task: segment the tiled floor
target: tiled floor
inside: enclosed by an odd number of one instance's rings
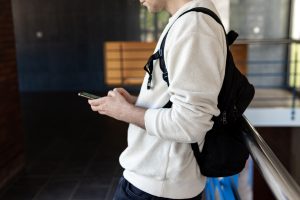
[[[85,99],[79,97],[75,94],[50,93],[46,94],[22,94],[22,106],[24,130],[26,137],[26,152],[27,162],[26,167],[20,175],[6,187],[0,191],[0,200],[111,200],[115,187],[122,172],[122,170],[118,162],[118,156],[126,146],[126,136],[127,124],[101,116],[91,111]]]
[[[126,146],[126,136],[127,124],[100,115],[91,111],[85,99],[78,97],[76,93],[71,94],[61,93],[48,93],[46,94],[22,94],[22,108],[24,131],[26,138],[26,158],[27,163],[25,168],[13,181],[0,191],[0,200],[111,200],[117,183],[122,173],[122,170],[118,162],[119,155]],[[271,134],[276,130],[270,129],[260,129],[259,132],[270,131],[268,143],[275,152],[281,158],[287,157],[280,152],[286,152],[286,143],[284,138],[289,139],[286,134],[286,129],[276,131],[276,139]],[[296,129],[292,137],[292,149],[293,155],[297,155],[299,145],[297,143],[299,135]],[[299,159],[293,159],[292,162],[283,162],[293,164],[292,170],[294,176],[299,178]],[[264,200],[268,198],[262,196]]]

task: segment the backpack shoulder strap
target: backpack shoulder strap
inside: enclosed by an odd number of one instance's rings
[[[162,72],[162,77],[163,79],[167,84],[169,86],[168,72],[166,66],[164,58],[164,52],[166,39],[169,32],[172,26],[176,21],[179,18],[185,14],[191,12],[201,12],[210,16],[218,23],[223,27],[224,33],[226,36],[227,48],[229,50],[228,46],[232,44],[234,42],[238,35],[235,31],[231,31],[226,35],[226,32],[224,27],[220,19],[214,12],[207,8],[203,7],[196,7],[186,11],[179,16],[171,26],[167,32],[162,40],[159,50],[154,54],[150,57],[147,63],[144,68],[145,70],[149,75],[147,87],[147,89],[151,89],[151,85],[153,66],[153,61],[159,59],[160,68]]]
[[[186,11],[179,16],[175,21],[182,16],[187,13],[192,12],[200,12],[208,15],[211,17],[218,23],[222,26],[226,37],[227,45],[228,46],[232,44],[234,42],[238,35],[236,32],[232,31],[231,31],[226,35],[226,33],[225,29],[220,19],[214,12],[207,8],[203,7],[196,7]],[[165,44],[168,33],[172,26],[171,26],[165,35],[161,43],[159,51],[160,56],[159,57],[161,71],[163,72],[163,79],[168,85],[169,86],[168,74],[164,58],[164,52]]]

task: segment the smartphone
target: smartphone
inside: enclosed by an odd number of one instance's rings
[[[84,97],[91,100],[94,99],[101,98],[99,96],[85,92],[80,92],[79,91],[78,96]]]

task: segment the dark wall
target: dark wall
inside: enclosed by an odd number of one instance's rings
[[[89,90],[103,91],[107,89],[104,84],[103,67],[103,42],[115,40],[139,40],[139,5],[138,1],[132,0],[112,0],[108,1],[100,0],[90,0],[86,1],[78,0],[12,0],[16,40],[20,90],[21,92],[36,91],[66,91]]]
[[[24,135],[21,127],[20,100],[18,89],[16,58],[15,42],[13,29],[13,25],[11,4],[11,0],[0,0],[0,92],[1,90],[0,97],[0,188],[10,180],[22,169],[25,163],[24,158]]]

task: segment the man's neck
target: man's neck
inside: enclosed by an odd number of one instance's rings
[[[187,3],[193,0],[167,0],[166,5],[166,6],[165,10],[172,15],[176,13],[179,9]]]

